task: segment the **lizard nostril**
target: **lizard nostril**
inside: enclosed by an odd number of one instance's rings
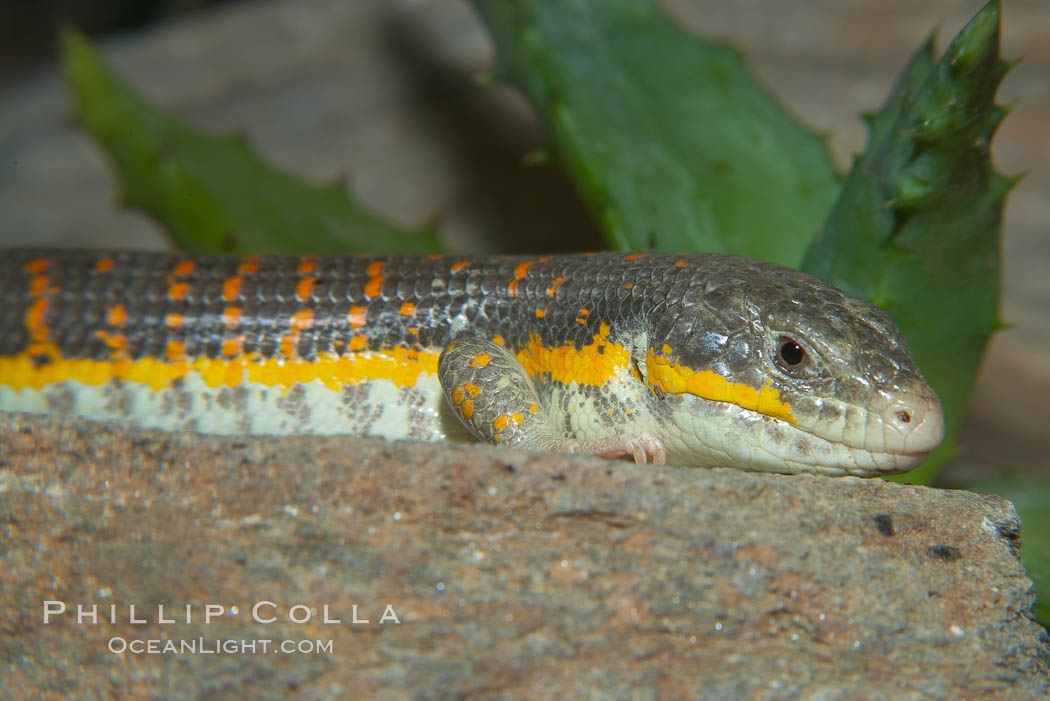
[[[938,446],[943,438],[944,428],[943,413],[939,400],[934,392],[926,385],[917,382],[903,388],[886,408],[881,412],[880,417],[883,423],[886,449],[892,452],[901,452],[913,454],[928,453]]]

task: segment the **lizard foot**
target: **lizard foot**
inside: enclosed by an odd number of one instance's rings
[[[613,459],[632,455],[636,464],[666,464],[665,450],[659,438],[649,433],[641,433],[627,436],[618,436],[588,443],[581,443],[575,440],[570,440],[565,448],[568,452],[578,454],[591,454],[602,458]]]

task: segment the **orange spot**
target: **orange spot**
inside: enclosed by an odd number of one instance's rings
[[[222,289],[223,299],[229,302],[235,301],[239,295],[243,279],[238,276],[228,278],[224,281]]]
[[[468,399],[464,401],[461,407],[461,412],[464,418],[469,419],[473,416],[473,406],[472,401]]]
[[[385,278],[381,276],[377,276],[370,279],[367,283],[364,290],[366,296],[370,298],[374,297],[380,294],[382,284]]]
[[[462,404],[465,399],[465,389],[461,386],[457,386],[452,393],[452,398],[455,405],[458,406]]]
[[[538,411],[538,406],[535,404],[530,404],[529,407],[529,411],[534,414]]]
[[[486,353],[482,353],[475,356],[471,359],[471,363],[472,367],[476,368],[480,368],[485,367],[490,363],[492,355]]]
[[[462,262],[457,262],[452,265],[450,269],[453,274],[459,270],[469,267],[470,263],[467,261],[460,261]]]
[[[367,345],[367,336],[364,334],[359,334],[352,337],[348,346],[349,349],[355,351],[364,349]]]
[[[283,356],[290,358],[296,354],[296,347],[300,338],[300,334],[294,333],[290,333],[281,336],[279,340],[280,351]]]
[[[585,257],[592,257],[598,254],[597,253],[597,252],[588,252],[581,254]]]
[[[683,261],[677,261],[676,263],[676,267],[682,268],[683,267],[688,267],[690,263]]]
[[[501,346],[505,345],[505,339],[499,334],[493,335],[492,342]]]
[[[514,278],[510,283],[508,287],[510,294],[515,295],[517,292],[517,288],[519,281],[527,275],[530,268],[533,265],[537,262],[545,262],[550,259],[548,258],[537,261],[527,261],[519,264],[515,267],[513,272]]]
[[[556,277],[551,286],[546,291],[547,296],[554,296],[559,285],[564,281],[564,277]]]
[[[46,332],[46,327],[43,323],[47,316],[47,308],[50,304],[49,300],[42,298],[29,305],[29,309],[25,313],[25,326],[29,332]]]
[[[316,271],[317,265],[317,260],[316,256],[302,256],[300,259],[300,264],[298,267],[298,273],[303,276],[313,275]]]
[[[304,278],[298,282],[296,293],[297,297],[301,300],[306,300],[311,298],[316,280],[315,278]]]
[[[476,398],[480,394],[481,390],[479,386],[473,383],[467,382],[463,387],[467,393],[471,398]]]
[[[545,310],[541,308],[537,308],[535,312],[537,318],[544,318],[545,316]]]
[[[172,284],[167,295],[174,300],[183,300],[187,294],[189,286],[186,282]]]
[[[370,277],[365,287],[365,295],[368,297],[374,297],[380,294],[382,285],[384,278],[382,275],[385,263],[384,261],[373,261],[367,267],[366,272]]]
[[[171,340],[166,344],[165,355],[168,361],[173,362],[184,359],[186,351],[184,342]]]
[[[291,317],[291,325],[293,329],[300,330],[309,328],[313,325],[314,319],[313,311],[309,309],[306,309],[295,312]]]
[[[527,262],[523,262],[516,266],[513,272],[515,278],[523,278],[527,274],[529,269],[536,261],[529,261]]]
[[[632,261],[647,257],[648,254],[644,253],[635,253],[629,255],[625,257],[625,260]]]
[[[238,355],[243,347],[243,337],[239,337],[237,338],[232,338],[224,340],[222,346],[222,354],[228,357]]]
[[[626,289],[633,289],[633,283],[625,283],[623,287]]]
[[[107,323],[111,326],[118,326],[124,324],[127,320],[127,313],[124,305],[117,305],[108,309],[107,314]]]
[[[227,307],[223,310],[222,317],[222,321],[225,326],[232,327],[239,325],[243,314],[243,309],[236,307]]]
[[[505,414],[498,417],[493,421],[494,428],[501,431],[506,429],[509,426],[517,426],[524,422],[524,416],[520,413],[516,413],[512,414]]]
[[[410,316],[416,313],[416,307],[414,303],[410,302],[404,302],[401,306],[399,311],[400,315],[405,316]]]
[[[259,256],[244,256],[241,260],[242,262],[237,266],[236,273],[240,276],[244,276],[253,274],[257,272],[259,268]]]
[[[193,272],[196,266],[195,261],[183,260],[176,264],[173,270],[173,274],[176,276],[184,276]]]
[[[364,325],[366,321],[366,313],[367,311],[365,306],[352,306],[349,311],[349,315],[348,316],[350,324],[352,328],[357,328]]]
[[[440,259],[444,257],[443,254],[428,254],[426,257],[427,260],[435,260]]]
[[[47,292],[47,288],[50,282],[50,278],[45,275],[37,275],[30,279],[30,295],[36,297],[40,296]]]
[[[102,331],[104,340],[109,347],[113,350],[115,355],[125,347],[127,341],[126,336],[119,334],[114,334],[108,335],[103,332]]]
[[[185,320],[184,316],[180,314],[174,313],[170,313],[166,315],[165,320],[166,325],[170,327],[175,328],[182,326]]]
[[[96,261],[94,268],[97,273],[106,273],[112,270],[116,264],[115,260],[106,258]]]
[[[53,261],[49,259],[35,259],[26,262],[23,267],[23,271],[27,274],[38,274],[46,271],[52,266]]]

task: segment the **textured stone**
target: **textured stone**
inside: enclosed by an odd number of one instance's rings
[[[80,697],[109,694],[229,695],[376,698],[627,698],[840,698],[1039,698],[1050,692],[1050,652],[1045,631],[1027,618],[1034,596],[1017,556],[1020,524],[1012,505],[996,497],[870,481],[638,466],[589,458],[339,438],[244,439],[144,432],[86,422],[13,415],[0,422],[0,525],[4,532],[0,571],[2,688]],[[331,641],[333,651],[320,654],[111,654],[106,646],[113,639]],[[117,623],[76,624],[77,604],[117,605]],[[342,624],[291,623],[286,616],[296,603],[340,619]],[[278,621],[265,625],[248,620],[252,605],[262,600],[278,604]],[[239,613],[203,623],[205,603],[239,607]],[[70,611],[43,625],[43,601],[65,601]],[[401,622],[378,623],[388,603]],[[129,603],[148,624],[129,623]],[[370,624],[352,624],[354,604]],[[158,603],[175,624],[158,623]],[[195,606],[193,623],[185,623],[184,605]]]

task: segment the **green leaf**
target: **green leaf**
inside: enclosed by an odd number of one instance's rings
[[[124,202],[144,209],[162,222],[178,246],[186,250],[265,253],[432,252],[440,248],[432,232],[408,232],[384,223],[352,201],[341,186],[315,187],[271,168],[256,157],[241,139],[215,137],[189,128],[154,108],[107,68],[86,39],[71,30],[62,33],[62,69],[77,102],[81,122],[104,145],[120,171]]]
[[[493,77],[512,80],[525,92],[548,125],[554,144],[612,246],[623,249],[685,250],[741,253],[796,266],[841,186],[822,140],[799,125],[759,86],[735,50],[701,41],[680,29],[650,0],[473,0],[494,36],[499,56]]]
[[[944,403],[947,428],[945,444],[919,469],[902,477],[905,481],[929,482],[941,462],[950,455],[988,338],[1001,324],[999,316],[1000,232],[1005,195],[1017,181],[994,172],[989,158],[990,140],[1005,111],[994,103],[995,92],[1008,67],[999,57],[1000,5],[997,0],[986,5],[953,41],[941,59],[929,69],[929,51],[918,52],[883,111],[870,121],[872,138],[864,155],[857,160],[821,233],[807,252],[801,269],[836,284],[849,294],[870,300],[886,310],[904,332],[917,363]]]
[[[1034,582],[1037,600],[1034,613],[1037,621],[1045,627],[1050,627],[1050,478],[1012,476],[986,481],[969,487],[970,491],[995,494],[1012,501],[1022,520],[1022,530],[1021,555],[1022,563]]]
[[[898,79],[885,106],[879,112],[864,116],[869,130],[869,144],[880,143],[896,125],[906,105],[930,74],[934,66],[934,44],[931,36],[920,48],[912,58]]]

